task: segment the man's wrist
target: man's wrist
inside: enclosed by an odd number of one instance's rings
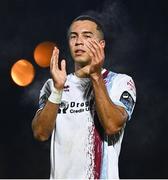
[[[101,73],[94,73],[90,74],[90,76],[91,80],[96,81],[101,80],[99,79],[103,77],[102,76]]]
[[[52,88],[52,91],[48,99],[49,101],[55,104],[60,104],[61,102],[63,89],[61,90],[57,90],[56,88]]]

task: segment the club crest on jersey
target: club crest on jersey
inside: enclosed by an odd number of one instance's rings
[[[71,86],[67,85],[65,87],[64,85],[64,90],[65,92],[69,92],[69,87]]]

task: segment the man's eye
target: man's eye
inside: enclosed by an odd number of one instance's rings
[[[92,37],[88,35],[84,36],[87,38],[91,38]]]
[[[75,34],[74,36],[70,36],[70,39],[72,39],[76,38]]]

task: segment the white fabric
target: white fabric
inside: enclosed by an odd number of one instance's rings
[[[64,178],[75,179],[73,178],[83,179],[94,178],[94,153],[93,155],[94,147],[94,122],[93,118],[95,110],[92,103],[93,97],[93,93],[86,93],[90,86],[90,80],[87,78],[78,78],[71,73],[67,78],[62,96],[62,100],[60,106],[60,110],[56,120],[56,126],[52,134],[51,143],[51,171],[50,178],[53,179]],[[131,95],[134,101],[136,101],[136,91],[134,87],[129,85],[129,82],[133,83],[132,77],[122,74],[118,74],[109,72],[107,77],[105,79],[105,83],[110,97],[113,102],[117,105],[124,107],[128,114],[130,119],[133,109],[129,112],[126,107],[120,100],[121,95],[124,91],[128,91]],[[118,171],[118,159],[120,151],[123,135],[123,131],[120,137],[117,142],[113,145],[108,145],[108,142],[104,140],[102,143],[102,157],[100,178],[117,179],[119,178]],[[44,107],[46,101],[45,100],[50,95],[51,91],[52,80],[50,78],[45,84],[42,89],[40,95],[39,108]]]

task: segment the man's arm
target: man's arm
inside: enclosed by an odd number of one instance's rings
[[[55,104],[49,101],[47,101],[45,107],[41,110],[37,111],[34,118],[33,119],[32,124],[32,128],[34,136],[37,140],[42,141],[48,140],[55,126],[55,121],[59,107],[59,105],[57,104]]]
[[[66,79],[67,74],[66,73],[66,66],[65,61],[64,59],[61,63],[61,69],[59,69],[58,64],[58,59],[59,51],[55,46],[51,60],[50,66],[50,70],[53,81],[53,88],[51,94],[48,99],[43,109],[36,112],[35,117],[34,116],[32,123],[32,127],[33,133],[35,138],[41,141],[43,141],[47,140],[50,136],[55,126],[55,122],[57,115],[59,107],[60,101],[61,103],[61,98],[63,89]]]
[[[91,40],[85,42],[88,49],[88,51],[87,51],[91,58],[91,63],[80,70],[81,72],[89,75],[92,81],[93,89],[95,98],[96,108],[97,113],[99,118],[99,120],[105,131],[109,135],[117,133],[123,126],[126,121],[128,117],[126,110],[122,107],[115,105],[111,100],[109,96],[102,77],[101,72],[101,71],[105,56],[104,53],[104,47],[105,45],[103,40],[99,42],[95,40]]]
[[[115,105],[111,100],[108,94],[107,90],[105,86],[104,80],[101,75],[97,75],[96,77],[95,74],[92,78],[91,76],[93,88],[95,98],[96,108],[97,113],[101,124],[108,135],[114,134],[116,133],[122,128],[128,117],[128,115],[126,111],[123,107]]]

